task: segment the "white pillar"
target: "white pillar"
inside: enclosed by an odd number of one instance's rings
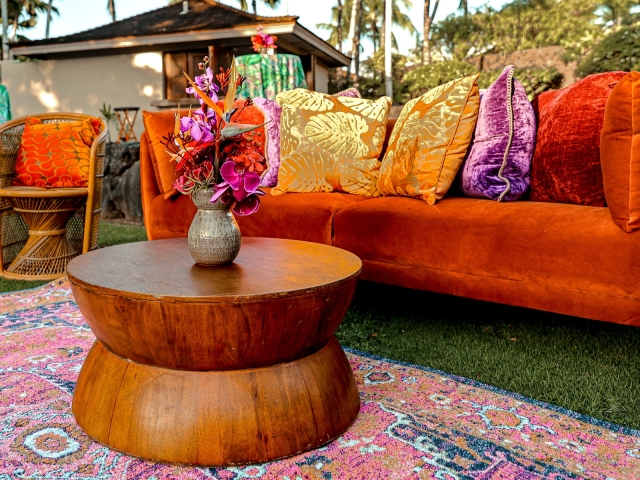
[[[385,0],[385,35],[384,42],[385,56],[384,60],[385,78],[385,94],[393,98],[392,67],[392,40],[391,42],[392,34],[392,4],[393,0]]]

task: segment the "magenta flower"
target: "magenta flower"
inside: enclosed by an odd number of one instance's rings
[[[238,172],[235,162],[228,160],[220,167],[220,173],[224,181],[216,186],[216,192],[210,200],[212,204],[221,199],[222,203],[227,203],[228,194],[224,195],[230,188],[235,202],[232,211],[238,215],[243,216],[249,215],[255,212],[259,206],[259,200],[258,195],[264,195],[263,191],[259,190],[260,182],[260,177],[257,173],[244,170]]]

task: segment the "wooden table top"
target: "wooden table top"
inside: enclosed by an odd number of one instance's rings
[[[236,260],[229,266],[205,267],[196,265],[189,252],[186,238],[142,242],[115,246],[93,251],[75,258],[68,266],[67,271],[71,281],[88,289],[102,293],[155,301],[202,302],[223,302],[242,303],[277,297],[301,295],[349,281],[360,274],[361,262],[358,257],[346,251],[326,245],[292,240],[247,237],[242,239],[242,247]]]

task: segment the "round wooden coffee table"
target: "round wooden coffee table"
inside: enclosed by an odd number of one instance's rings
[[[94,251],[73,259],[67,268],[75,300],[97,339],[85,360],[75,389],[72,411],[79,425],[90,437],[114,449],[147,459],[172,463],[211,466],[258,463],[293,455],[321,446],[343,433],[357,417],[360,403],[353,373],[343,351],[333,335],[346,313],[355,290],[362,263],[354,254],[326,245],[281,239],[244,238],[241,252],[233,264],[221,267],[202,267],[195,264],[188,251],[186,239],[163,240],[123,245]]]

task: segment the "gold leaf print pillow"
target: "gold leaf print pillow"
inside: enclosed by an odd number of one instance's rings
[[[456,80],[432,89],[420,97],[410,101],[404,106],[391,134],[388,148],[382,163],[378,183],[378,187],[382,194],[422,198],[431,205],[444,196],[450,187],[463,161],[471,141],[478,115],[480,99],[476,75]]]
[[[387,119],[391,103],[390,97],[383,97],[375,101],[349,97],[335,97],[302,89],[279,93],[276,99],[282,108],[281,125],[281,160],[277,186],[270,191],[275,195],[290,192],[306,193],[335,191],[370,196],[380,196],[377,185],[380,165],[379,158],[385,136]]]

